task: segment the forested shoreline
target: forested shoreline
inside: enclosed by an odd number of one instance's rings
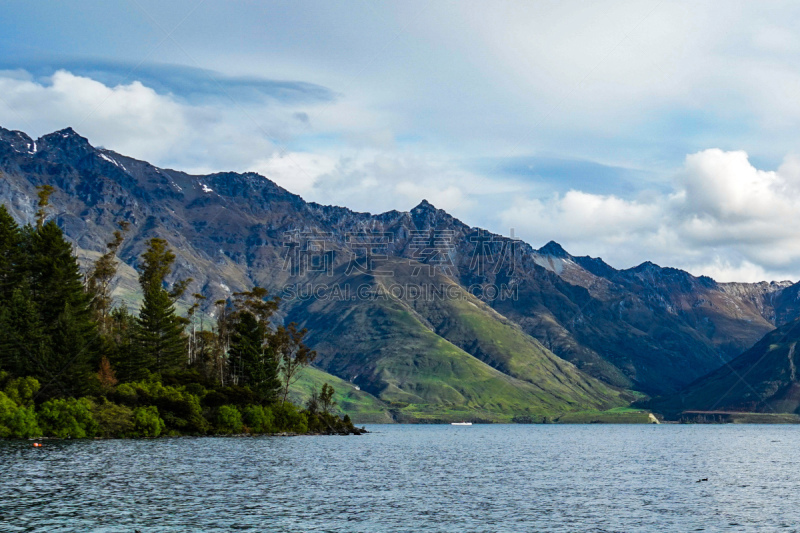
[[[289,390],[302,368],[313,362],[316,354],[302,342],[306,332],[294,324],[276,325],[270,321],[280,302],[259,286],[215,303],[216,322],[211,329],[197,328],[191,320],[205,298],[196,292],[186,317],[178,315],[175,304],[188,291],[191,279],[166,283],[175,258],[164,239],[151,238],[137,266],[143,301],[137,315],[112,300],[111,288],[118,266],[116,254],[124,240],[128,224],[121,222],[105,252],[84,275],[71,246],[56,223],[46,218],[51,186],[41,186],[35,225],[19,226],[4,206],[0,204],[0,438],[54,437],[59,438],[125,438],[194,435],[295,433],[360,434],[348,417],[333,416],[333,388],[326,384],[302,408],[289,402]]]

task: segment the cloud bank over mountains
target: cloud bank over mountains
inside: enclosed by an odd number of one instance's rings
[[[549,235],[583,253],[609,258],[613,264],[633,265],[647,258],[664,265],[684,268],[696,274],[705,274],[722,281],[756,281],[794,278],[800,263],[800,159],[789,155],[776,172],[756,169],[745,152],[708,149],[687,156],[683,167],[673,178],[671,191],[664,194],[648,194],[632,199],[587,193],[575,190],[546,199],[519,198],[502,215],[503,222],[537,241]]]
[[[37,135],[71,125],[94,143],[161,165],[199,172],[227,170],[256,171],[312,201],[337,204],[364,211],[407,210],[423,197],[469,222],[507,235],[512,228],[518,236],[536,245],[554,238],[574,254],[600,256],[621,269],[649,260],[727,281],[758,281],[796,277],[800,269],[800,158],[788,155],[777,170],[760,170],[753,165],[745,152],[711,148],[686,156],[684,164],[672,177],[669,191],[643,191],[628,197],[591,193],[576,189],[548,194],[519,176],[478,174],[458,159],[402,149],[393,139],[338,149],[325,147],[292,150],[293,145],[313,144],[319,122],[322,130],[356,138],[369,132],[370,118],[362,111],[363,120],[336,121],[354,107],[346,98],[264,103],[259,98],[238,106],[226,106],[223,98],[194,103],[172,93],[160,93],[138,81],[111,87],[93,79],[61,70],[40,80],[23,71],[6,71],[0,74],[0,93],[6,105],[0,112],[2,123],[22,124],[25,131]]]

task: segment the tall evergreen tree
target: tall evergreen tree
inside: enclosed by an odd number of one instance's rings
[[[142,350],[142,356],[151,371],[159,374],[185,366],[186,362],[186,348],[183,336],[184,320],[175,313],[174,301],[184,292],[189,280],[174,283],[172,292],[165,290],[165,280],[171,271],[175,256],[164,239],[154,238],[148,242],[148,248],[142,256],[139,280],[144,293],[144,301],[137,322],[137,335],[138,349]]]
[[[233,329],[229,359],[239,370],[243,383],[248,386],[261,397],[262,401],[269,402],[275,401],[281,385],[278,374],[278,364],[271,346],[265,342],[268,336],[267,324],[258,320],[254,314],[248,311],[240,311]]]
[[[69,395],[78,393],[86,383],[84,376],[98,360],[100,342],[90,308],[91,299],[84,287],[80,268],[71,246],[65,239],[61,230],[54,221],[50,221],[35,229],[26,228],[23,232],[23,262],[32,301],[36,306],[45,334],[51,341],[46,367],[51,376],[42,375],[43,391],[49,394]]]
[[[225,335],[229,342],[228,358],[229,374],[235,383],[246,384],[266,402],[276,401],[281,385],[278,370],[278,360],[272,340],[273,333],[270,327],[270,317],[278,309],[279,298],[269,298],[268,290],[255,286],[251,291],[234,293],[233,311],[229,313],[221,313],[218,319],[219,335]]]
[[[21,278],[20,274],[21,234],[19,227],[4,205],[0,205],[0,302],[9,300],[14,288],[19,282]]]
[[[55,222],[49,221],[39,229],[30,234],[29,252],[30,286],[33,298],[39,308],[46,326],[52,325],[68,304],[79,319],[85,322],[91,322],[90,297],[84,289],[82,274],[71,245],[64,238],[62,231]]]
[[[52,388],[54,394],[66,396],[79,396],[86,392],[92,370],[99,362],[97,357],[100,338],[96,333],[95,324],[86,318],[86,309],[75,310],[69,303],[65,303],[62,311],[58,316],[51,331],[52,349],[49,366],[53,375],[49,382],[44,383],[46,388]],[[88,332],[92,332],[92,337],[87,340]]]
[[[230,347],[228,352],[229,372],[235,384],[241,385],[248,381],[245,370],[245,366],[250,366],[260,357],[263,334],[262,328],[254,316],[247,312],[240,312],[235,315],[236,321],[231,324]]]
[[[151,287],[144,292],[144,302],[137,321],[137,335],[138,349],[142,351],[142,358],[151,371],[160,374],[168,370],[172,370],[183,366],[185,358],[185,344],[183,336],[183,325],[176,314],[173,302],[166,290],[156,287]]]
[[[41,381],[50,381],[52,375],[50,366],[51,342],[41,321],[38,310],[25,287],[18,287],[12,293],[11,297],[4,305],[0,306],[0,366],[14,375],[19,376],[33,375]]]
[[[71,395],[80,392],[86,382],[86,376],[97,353],[97,338],[89,307],[90,300],[84,289],[80,269],[70,244],[66,241],[60,228],[52,221],[44,223],[45,211],[52,188],[40,188],[36,228],[28,227],[20,230],[4,207],[0,207],[0,300],[6,300],[0,311],[0,357],[3,365],[17,375],[31,375],[41,380],[45,394]]]
[[[111,313],[108,340],[111,347],[109,359],[119,378],[123,381],[139,381],[147,378],[148,360],[144,351],[139,349],[137,341],[138,328],[137,319],[126,307],[122,306],[114,309]]]

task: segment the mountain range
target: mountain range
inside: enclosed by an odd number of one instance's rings
[[[21,223],[32,222],[36,211],[36,186],[53,185],[51,213],[86,265],[102,252],[119,220],[131,223],[119,256],[122,262],[114,293],[117,302],[137,309],[140,299],[134,268],[150,237],[166,238],[177,255],[174,279],[194,279],[189,292],[205,295],[202,318],[213,324],[216,301],[258,285],[283,298],[278,320],[296,322],[309,330],[308,342],[320,354],[307,379],[335,383],[343,407],[385,420],[511,419],[556,416],[563,412],[611,410],[649,397],[674,397],[688,385],[714,375],[765,337],[800,317],[800,285],[791,282],[725,283],[648,262],[619,271],[598,258],[573,256],[553,241],[540,247],[471,227],[424,200],[410,211],[372,214],[305,201],[259,174],[225,172],[198,176],[160,167],[93,145],[69,127],[34,140],[24,133],[0,128],[0,200]]]

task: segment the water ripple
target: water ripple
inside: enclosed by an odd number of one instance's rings
[[[800,480],[796,448],[800,430],[797,426],[494,426],[451,427],[447,426],[373,426],[374,433],[361,437],[225,438],[99,441],[46,441],[43,448],[32,448],[28,442],[0,442],[0,531],[96,532],[171,531],[381,532],[630,531],[796,531],[800,522],[800,497],[796,489]]]

